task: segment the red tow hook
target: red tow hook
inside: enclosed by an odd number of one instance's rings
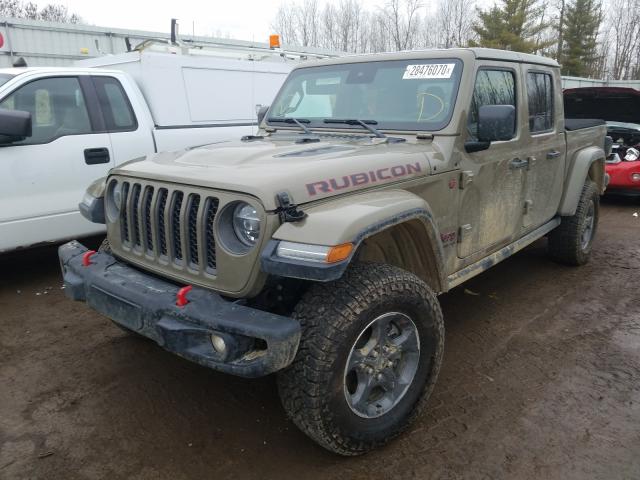
[[[176,297],[176,306],[181,307],[183,307],[189,303],[189,301],[186,296],[187,296],[187,293],[191,291],[193,287],[189,285],[178,290]]]
[[[82,260],[82,264],[85,268],[91,264],[91,257],[97,252],[94,250],[89,250],[83,254]]]

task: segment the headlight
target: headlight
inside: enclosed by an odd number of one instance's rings
[[[108,183],[106,198],[106,203],[105,208],[108,220],[112,223],[116,221],[119,217],[123,201],[123,188],[122,183],[117,182],[116,180],[113,180]]]
[[[123,184],[121,183],[116,182],[113,188],[112,193],[114,204],[118,211],[122,208],[123,192]]]
[[[245,202],[240,202],[235,207],[233,213],[233,228],[236,236],[241,243],[249,247],[253,247],[256,243],[259,237],[260,231],[260,219],[257,210],[249,204]]]

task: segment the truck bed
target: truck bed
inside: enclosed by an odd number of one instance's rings
[[[590,128],[598,126],[605,125],[605,121],[600,119],[594,119],[572,118],[565,118],[565,129],[568,131],[572,131]]]

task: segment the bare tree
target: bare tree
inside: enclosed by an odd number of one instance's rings
[[[35,20],[43,20],[62,23],[81,23],[81,19],[78,15],[69,13],[66,6],[59,4],[48,4],[39,11],[37,4],[31,2],[25,3],[21,0],[0,0],[0,17],[25,18]]]
[[[437,26],[440,38],[437,45],[445,48],[466,46],[473,33],[472,27],[475,20],[476,5],[475,0],[440,0],[437,5],[436,16],[437,22]]]
[[[563,40],[563,32],[565,27],[564,23],[566,2],[565,0],[560,0],[557,8],[558,8],[557,39],[556,55],[556,59],[560,64],[562,60]]]
[[[419,0],[389,0],[383,11],[389,23],[389,30],[396,50],[406,50],[413,47],[417,36],[417,29],[419,22],[419,11],[422,6]]]
[[[318,9],[317,0],[304,0],[302,5],[295,10],[296,18],[296,23],[298,26],[298,32],[300,36],[299,40],[302,46],[318,45],[318,26],[316,22],[318,14]]]
[[[39,19],[49,21],[63,23],[80,23],[80,17],[75,14],[69,14],[67,7],[63,5],[59,4],[48,4],[40,10],[39,15]]]
[[[279,33],[284,43],[293,44],[298,44],[298,28],[296,16],[297,5],[292,8],[286,4],[283,3],[278,9],[275,17],[271,24],[271,28]]]
[[[17,18],[22,17],[23,7],[23,3],[19,0],[0,0],[0,17],[12,17]]]
[[[630,12],[637,12],[640,8],[640,0],[613,0],[609,8],[610,16],[609,16],[611,40],[611,47],[613,51],[613,57],[611,67],[611,73],[614,79],[628,79],[633,77],[634,69],[634,61],[637,61],[638,51],[639,47],[640,25],[635,15],[631,15]]]

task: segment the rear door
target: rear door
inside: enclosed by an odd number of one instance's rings
[[[462,152],[461,167],[464,177],[460,208],[460,224],[458,250],[458,257],[465,258],[479,252],[485,254],[498,249],[520,233],[522,220],[525,173],[522,160],[519,155],[522,150],[522,131],[521,92],[519,69],[517,64],[498,62],[479,63],[472,100],[469,110],[466,137],[467,141],[477,140],[478,124],[478,109],[484,105],[513,105],[516,109],[517,120],[513,137],[507,141],[493,142],[487,150],[472,153]]]
[[[22,141],[0,147],[0,251],[50,240],[55,240],[98,232],[104,228],[84,219],[77,209],[88,184],[106,174],[113,164],[109,135],[103,131],[99,116],[89,106],[91,99],[83,85],[88,77],[76,76],[59,76],[34,79],[19,86],[0,99],[0,108],[29,111],[32,116],[32,136]]]
[[[556,215],[561,198],[563,188],[566,148],[562,110],[561,87],[558,71],[550,68],[523,65],[523,72],[525,80],[527,114],[528,118],[524,145],[527,163],[528,161],[523,226],[524,230],[530,230],[543,224]]]

